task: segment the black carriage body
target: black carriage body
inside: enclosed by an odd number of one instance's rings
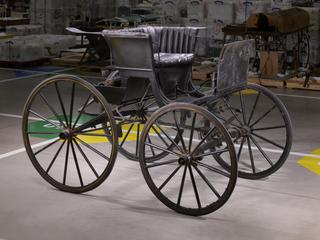
[[[117,70],[119,70],[122,81],[120,86],[134,86],[129,84],[130,80],[138,81],[137,78],[141,78],[148,79],[152,89],[152,93],[158,100],[160,106],[171,101],[168,99],[173,99],[177,98],[177,90],[187,90],[188,86],[191,81],[192,67],[199,29],[190,27],[183,28],[181,27],[142,27],[140,28],[128,29],[120,31],[106,31],[103,33],[109,43]],[[132,92],[140,93],[138,91],[133,91],[129,88],[127,93]],[[143,83],[141,80],[136,84]],[[144,89],[142,84],[140,89]],[[137,94],[136,97],[142,97]],[[125,99],[128,100],[127,96]]]

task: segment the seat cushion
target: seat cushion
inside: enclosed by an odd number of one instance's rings
[[[155,53],[154,56],[155,65],[158,67],[176,66],[179,65],[192,64],[194,58],[194,54],[176,53]]]

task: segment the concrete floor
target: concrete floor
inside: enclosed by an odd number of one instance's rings
[[[0,217],[0,239],[12,240],[41,239],[115,239],[119,240],[164,239],[215,239],[238,240],[318,240],[320,229],[320,176],[300,166],[297,162],[306,155],[320,148],[320,113],[319,109],[320,99],[320,92],[272,89],[285,103],[292,118],[294,129],[294,138],[292,151],[286,163],[278,172],[266,179],[255,181],[239,179],[233,195],[223,207],[212,214],[200,217],[190,217],[173,212],[155,198],[145,183],[138,164],[127,160],[119,154],[112,174],[100,187],[86,194],[76,195],[66,193],[56,190],[44,181],[34,169],[23,149],[21,130],[21,116],[24,103],[32,88],[48,75],[0,69]],[[61,71],[61,69],[52,69],[52,71]]]

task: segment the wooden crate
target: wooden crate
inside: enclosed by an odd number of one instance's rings
[[[273,87],[282,88],[286,85],[283,84],[286,83],[282,80],[270,79],[266,79],[255,77],[249,77],[248,81],[251,83],[253,83],[268,87]]]
[[[65,56],[58,58],[52,58],[51,61],[52,64],[62,66],[75,67],[79,65],[80,63],[81,58],[83,54],[79,53],[75,53],[71,54],[66,54]]]
[[[284,55],[283,52],[273,51],[260,51],[260,68],[262,72],[262,76],[266,78],[276,78],[278,74],[281,70],[283,63],[284,59]]]
[[[52,65],[58,66],[69,67],[85,69],[91,71],[100,71],[105,68],[107,64],[105,63],[86,63],[86,58],[84,58],[83,63],[80,63],[81,59],[83,55],[82,53],[69,53],[71,54],[66,54],[65,56],[58,58],[52,58],[50,61]]]
[[[194,66],[193,68],[192,75],[192,79],[196,81],[205,81],[210,79],[213,73],[216,69],[216,67],[212,65],[201,65],[197,66]]]
[[[307,86],[304,86],[305,82],[306,81],[302,78],[291,78],[293,79],[286,80],[286,87],[291,89],[295,89],[312,90],[320,90],[320,80],[312,79],[312,78],[307,82]]]
[[[315,79],[311,78],[308,82],[306,87],[304,86],[305,82],[305,79],[303,78],[294,77],[286,80],[266,79],[255,77],[249,77],[248,82],[253,83],[268,87],[286,88],[293,89],[313,90],[320,90],[320,80]]]

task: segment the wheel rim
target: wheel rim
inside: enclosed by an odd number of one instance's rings
[[[25,146],[30,159],[36,169],[44,179],[54,186],[64,191],[78,193],[92,190],[103,182],[111,172],[117,155],[117,135],[116,126],[110,108],[100,93],[91,85],[85,81],[75,77],[65,75],[54,77],[44,81],[37,86],[31,94],[28,99],[24,109],[23,122],[23,134]],[[90,107],[90,112],[95,114],[88,115],[84,112]],[[95,99],[95,104],[89,104],[91,98]],[[102,125],[103,122],[107,128],[107,135]]]
[[[157,198],[170,208],[181,213],[191,215],[201,215],[210,213],[218,209],[227,201],[231,194],[236,183],[237,173],[237,165],[236,158],[232,142],[230,137],[225,129],[214,116],[202,108],[194,105],[181,103],[175,103],[167,106],[156,112],[150,119],[144,128],[140,142],[140,164],[145,179],[148,185]],[[157,161],[148,161],[147,157],[151,155],[151,147],[156,151],[167,151],[167,156]],[[212,155],[219,154],[231,167],[229,172],[225,171],[216,161]],[[162,139],[157,136],[151,129],[156,128],[161,132]],[[174,139],[178,134],[180,141],[175,144]],[[170,142],[175,146],[171,149],[166,148]],[[146,140],[149,138],[153,139],[153,145]],[[204,125],[202,121],[208,121],[211,125]],[[212,151],[211,145],[215,145],[216,149]],[[205,143],[210,138],[210,144]]]
[[[239,173],[239,177],[251,179],[257,179],[267,177],[279,169],[283,164],[287,158],[291,148],[292,142],[292,129],[289,115],[285,107],[282,103],[272,92],[265,88],[257,85],[249,84],[248,86],[233,92],[233,93],[221,98],[217,104],[211,110],[224,124],[233,138],[235,144],[238,161]],[[225,168],[229,167],[221,161],[220,162]]]
[[[310,51],[310,44],[308,35],[304,33],[302,33],[301,40],[298,44],[299,44],[298,49],[299,47],[299,53],[298,51],[299,58],[299,62],[301,67],[305,68],[307,67],[309,63]]]

